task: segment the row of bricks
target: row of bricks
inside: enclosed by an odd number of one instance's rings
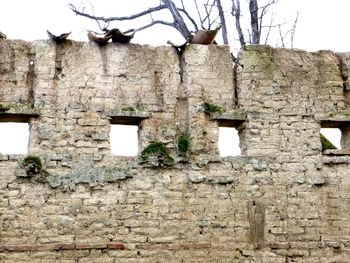
[[[120,243],[97,243],[93,244],[83,243],[56,243],[54,244],[49,244],[27,245],[0,245],[0,251],[20,252],[33,251],[52,251],[65,250],[86,249],[123,249],[125,248],[124,244]]]
[[[75,243],[56,243],[54,244],[50,244],[28,245],[0,245],[0,252],[6,251],[13,252],[41,251],[47,251],[70,250],[96,249],[108,249],[112,250],[117,249],[125,249],[124,243]],[[173,249],[177,250],[182,248],[187,249],[208,249],[212,247],[211,243],[184,243],[182,244],[144,244],[136,245],[137,249]]]
[[[56,243],[54,244],[24,245],[0,245],[0,252],[6,251],[13,252],[41,251],[75,250],[94,249],[100,249],[98,250],[107,249],[113,250],[118,249],[125,249],[124,243]],[[332,248],[340,248],[342,245],[346,247],[350,247],[350,241],[346,241],[342,242],[271,242],[259,243],[255,244],[255,248],[258,249],[268,248],[275,249],[310,249],[331,247]],[[212,248],[212,243],[183,243],[181,244],[142,244],[136,245],[136,249],[168,249],[172,250],[187,249],[208,249]]]
[[[258,249],[268,248],[275,249],[307,249],[324,248],[328,247],[335,248],[340,248],[342,244],[345,247],[350,247],[350,241],[338,242],[327,241],[323,242],[273,242],[259,243],[255,244],[255,248]]]

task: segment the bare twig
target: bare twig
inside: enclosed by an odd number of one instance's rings
[[[168,26],[175,27],[174,23],[172,23],[160,20],[153,20],[152,22],[139,28],[135,29],[130,29],[124,32],[126,34],[130,33],[134,31],[141,31],[148,28],[153,26],[157,24],[160,24]]]
[[[268,30],[265,40],[264,44],[266,45],[269,38],[270,33],[272,28],[273,28],[273,23],[275,16],[274,18],[274,14],[272,14],[270,22],[270,25],[268,26]]]
[[[220,17],[219,13],[217,16],[217,17],[212,20],[212,22],[210,22],[209,27],[210,29],[211,27],[211,26],[217,23],[217,21]]]
[[[204,29],[204,23],[202,18],[200,12],[197,1],[198,0],[194,0],[194,1],[196,8],[199,19],[201,24],[201,28]]]
[[[204,4],[205,16],[203,20],[203,24],[202,28],[206,29],[210,30],[210,18],[209,11],[207,7],[209,3],[209,0],[207,0],[207,2],[208,3]],[[208,21],[208,28],[205,28],[204,25],[204,24],[207,19]]]
[[[183,0],[181,0],[182,8],[183,9],[185,9],[185,6]]]
[[[251,44],[252,44],[252,35],[249,29],[250,28],[247,29],[248,33],[248,43]]]
[[[206,29],[210,30],[211,26],[214,22],[216,20],[215,18],[213,22],[210,21],[211,15],[213,8],[215,5],[216,0],[213,0],[213,3],[209,5],[209,1],[210,0],[207,0],[207,2],[208,3],[204,4],[204,7],[206,14],[205,18],[203,20],[203,25],[207,19],[208,21],[208,28]],[[208,11],[208,5],[210,8]]]
[[[181,12],[184,13],[186,17],[187,17],[194,27],[195,28],[195,32],[197,32],[199,29],[195,21],[194,20],[189,14],[186,10],[185,8],[180,8],[182,9],[177,9]]]
[[[267,4],[261,7],[261,13],[259,19],[260,20],[259,25],[259,27],[260,35],[262,31],[263,19],[265,17],[267,10],[268,7],[272,5],[277,3],[279,1],[277,0],[270,0]]]
[[[293,48],[294,42],[294,37],[296,29],[296,27],[299,15],[299,12],[297,12],[296,18],[293,25],[291,32],[291,48]]]
[[[290,31],[289,29],[283,36],[282,33],[281,24],[278,25],[280,38],[282,46],[282,47],[286,47],[285,46],[284,40],[286,36],[287,36]]]
[[[105,22],[105,26],[101,27],[100,22],[96,19],[94,19],[98,26],[101,31],[103,31],[103,29],[108,27],[109,21],[108,24],[106,22]],[[95,16],[94,8],[90,0],[87,2],[89,2],[91,9],[91,11],[94,18]],[[106,27],[106,23],[107,25]]]

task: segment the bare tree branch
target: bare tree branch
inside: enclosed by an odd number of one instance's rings
[[[285,47],[284,43],[284,39],[282,35],[281,28],[280,24],[279,26],[278,24],[280,38],[282,46],[283,47]]]
[[[210,27],[210,22],[209,11],[207,7],[209,3],[209,0],[207,0],[207,3],[203,5],[204,7],[205,12],[205,16],[203,20],[203,27],[206,29],[208,29],[209,31]],[[208,28],[206,28],[204,26],[204,24],[207,19],[208,21]]]
[[[102,31],[106,31],[111,21],[127,21],[140,18],[150,14],[151,21],[147,24],[135,29],[130,29],[124,32],[127,33],[143,30],[157,24],[161,24],[175,28],[185,38],[187,43],[190,43],[194,36],[189,29],[194,29],[197,34],[200,28],[209,29],[216,23],[220,23],[222,27],[222,35],[224,44],[228,44],[228,34],[225,14],[222,0],[192,0],[192,3],[195,7],[194,15],[197,11],[198,18],[193,16],[185,6],[185,0],[177,0],[177,7],[174,0],[159,0],[159,5],[129,16],[112,17],[96,16],[92,4],[90,13],[86,12],[84,8],[77,8],[71,4],[70,9],[77,15],[93,19],[97,22],[99,27]],[[258,5],[258,0],[244,0],[249,3],[249,8],[245,14],[250,14],[250,24],[248,29],[243,31],[241,25],[242,19],[240,0],[232,0],[231,14],[235,17],[235,25],[237,32],[240,45],[243,46],[247,43],[256,44],[260,44],[263,32],[266,44],[274,27],[278,28],[281,45],[285,46],[286,38],[290,33],[291,46],[293,46],[295,31],[298,18],[298,13],[291,30],[284,34],[282,24],[280,23],[274,25],[274,21],[275,17],[273,12],[269,24],[264,24],[262,20],[266,19],[269,7],[274,4],[278,3],[279,0],[266,0],[267,4],[260,7]],[[156,12],[167,9],[174,20],[162,20],[164,19],[155,20],[152,15]],[[102,28],[101,22],[105,23],[104,28]],[[186,5],[190,2],[186,0]]]
[[[285,43],[284,40],[285,38],[291,30],[288,30],[283,36],[282,34],[282,30],[281,28],[282,24],[280,24],[278,25],[280,38],[282,46],[283,47],[285,47]]]
[[[89,3],[91,8],[92,14],[95,18],[95,16],[94,8],[90,0],[88,1]],[[102,28],[99,21],[95,19],[96,22],[101,31],[103,31],[103,28],[105,28],[105,26],[103,27]],[[106,22],[105,23],[106,25]]]
[[[243,46],[246,44],[244,39],[247,38],[248,39],[247,43],[254,44],[260,44],[263,32],[264,31],[265,39],[265,45],[268,41],[273,28],[277,28],[279,36],[277,43],[281,42],[280,44],[284,47],[286,43],[285,39],[289,33],[290,35],[292,43],[294,41],[294,37],[296,25],[298,18],[298,14],[294,23],[293,28],[285,33],[284,34],[282,26],[285,23],[279,23],[274,25],[275,13],[272,13],[269,24],[264,24],[263,21],[267,16],[268,11],[269,7],[279,2],[279,0],[268,0],[266,4],[260,7],[258,5],[258,0],[246,0],[249,2],[250,24],[246,34],[243,34],[242,29],[240,23],[241,12],[240,7],[240,0],[232,0],[232,9],[231,14],[235,17],[236,27],[238,34],[241,46]],[[267,28],[267,31],[263,29]],[[293,46],[293,43],[290,44]]]
[[[189,14],[184,7],[180,9],[178,9],[179,11],[184,13],[186,17],[187,17],[194,27],[196,32],[199,30],[199,29],[195,21],[194,20]]]
[[[194,1],[196,8],[199,19],[201,24],[201,28],[204,29],[204,22],[201,16],[197,1],[198,0],[194,0]]]
[[[246,45],[246,44],[240,23],[240,16],[241,12],[240,5],[240,0],[232,0],[232,9],[231,14],[235,17],[236,27],[238,34],[241,47],[242,46]]]
[[[184,4],[183,0],[181,0],[181,2],[182,8],[177,8],[180,12],[184,13],[184,14],[192,24],[194,26],[195,30],[196,33],[199,30],[198,27],[197,23],[195,21],[187,11]]]
[[[217,24],[217,21],[220,17],[219,13],[216,18],[211,21],[213,22],[210,22],[209,27],[210,29],[211,27],[211,26],[215,24],[216,22]]]
[[[222,27],[222,33],[223,41],[225,45],[228,45],[228,37],[227,33],[226,22],[223,10],[221,3],[221,0],[217,0],[217,6],[219,14]]]
[[[270,33],[272,28],[273,28],[274,14],[272,14],[270,22],[270,25],[268,27],[268,32],[266,36],[264,44],[266,45],[269,38]]]
[[[299,15],[299,12],[297,12],[296,18],[293,25],[291,32],[291,48],[293,48],[294,42],[294,37],[296,29],[296,27]]]
[[[195,22],[186,11],[185,9],[179,10],[175,5],[172,0],[161,0],[159,6],[153,7],[141,12],[129,16],[115,17],[108,17],[108,18],[101,16],[97,16],[86,13],[84,11],[79,11],[74,5],[70,4],[69,6],[72,11],[77,15],[93,19],[97,22],[102,21],[106,23],[113,21],[120,21],[131,20],[150,14],[150,15],[154,12],[162,10],[167,9],[169,10],[173,18],[173,23],[168,22],[159,20],[153,21],[149,24],[141,27],[137,29],[139,31],[147,28],[152,26],[156,24],[162,24],[173,27],[179,31],[185,39],[192,38],[192,36],[189,30],[180,13],[181,10],[191,22],[194,26],[197,31],[198,27]],[[127,33],[135,30],[134,29],[125,31]],[[100,29],[102,30],[100,26],[99,24]]]
[[[208,26],[207,30],[210,30],[211,26],[215,21],[216,20],[215,18],[213,22],[210,21],[211,15],[213,8],[215,5],[216,0],[213,0],[213,2],[210,6],[209,3],[210,0],[207,0],[207,2],[208,3],[204,4],[204,9],[206,13],[206,15],[204,19],[203,20],[203,25],[207,19],[208,21]],[[208,11],[208,7],[209,5],[210,9]]]
[[[269,3],[268,3],[262,7],[260,8],[262,9],[259,19],[260,20],[259,25],[259,29],[260,35],[262,31],[263,19],[265,17],[267,10],[268,7],[272,5],[277,3],[279,1],[277,0],[270,0]]]
[[[183,19],[175,5],[171,0],[161,0],[167,7],[171,14],[172,14],[174,21],[174,25],[176,29],[180,32],[185,39],[191,38],[193,37],[186,25],[186,24]]]
[[[185,9],[185,6],[183,0],[181,0],[182,8],[183,9]]]
[[[252,44],[252,35],[249,29],[250,28],[247,29],[248,33],[248,43],[251,44]]]
[[[174,24],[175,23],[172,23],[160,20],[153,20],[152,22],[146,25],[136,29],[130,29],[124,32],[125,34],[130,33],[134,31],[141,31],[157,24],[160,24],[173,27],[176,28]]]
[[[151,13],[165,9],[167,9],[167,5],[160,5],[156,7],[149,8],[149,9],[139,13],[128,16],[120,17],[111,17],[107,18],[102,16],[99,17],[82,12],[79,11],[74,5],[70,4],[69,6],[72,11],[77,15],[85,17],[92,19],[101,21],[105,22],[118,21],[132,20],[136,18],[138,18]]]

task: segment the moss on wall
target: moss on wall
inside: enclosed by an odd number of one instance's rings
[[[320,134],[320,138],[322,146],[322,150],[332,149],[336,149],[338,148],[334,146],[324,135]]]

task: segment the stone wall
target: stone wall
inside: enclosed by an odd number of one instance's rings
[[[350,221],[349,126],[350,120],[348,76],[350,69],[350,54],[327,51],[312,53],[298,50],[276,49],[266,46],[247,46],[240,52],[234,69],[228,47],[190,45],[180,55],[172,47],[158,47],[108,44],[102,48],[93,44],[69,41],[60,45],[45,41],[28,42],[1,40],[0,48],[0,121],[28,122],[30,126],[29,155],[0,155],[0,258],[2,262],[281,262],[350,262]],[[113,156],[110,149],[110,125],[119,123],[139,125],[139,157]],[[219,126],[235,127],[239,132],[242,155],[234,157],[220,157],[218,149]],[[342,150],[321,150],[320,127],[336,127],[342,129]],[[220,112],[205,112],[203,102],[222,107]],[[189,148],[186,152],[179,150],[179,137],[188,138]],[[151,151],[149,145],[165,146]],[[133,107],[136,111],[124,111],[124,107]]]

